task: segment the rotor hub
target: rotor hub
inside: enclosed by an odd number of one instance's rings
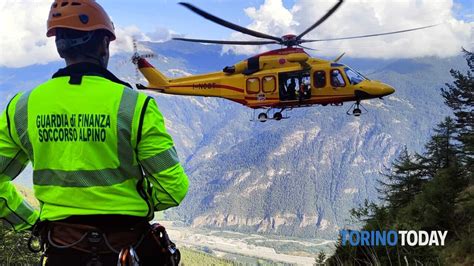
[[[292,34],[288,34],[281,37],[281,44],[286,46],[289,47],[296,46],[300,44],[301,43],[297,37],[296,35]]]
[[[287,41],[297,40],[296,39],[296,35],[292,34],[288,34],[283,36],[282,35],[281,39],[286,42]]]
[[[132,62],[132,63],[136,65],[141,58],[141,56],[137,53],[139,52],[135,52],[132,56],[131,60]]]

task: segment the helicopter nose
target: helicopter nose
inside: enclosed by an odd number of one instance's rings
[[[395,91],[396,90],[392,87],[388,85],[383,84],[385,85],[385,86],[381,88],[381,93],[382,95],[380,96],[386,96],[394,93]]]
[[[356,97],[360,99],[364,99],[377,98],[389,95],[395,92],[394,88],[386,84],[376,81],[364,81],[359,84],[359,88],[355,90]]]

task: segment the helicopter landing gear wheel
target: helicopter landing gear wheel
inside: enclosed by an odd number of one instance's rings
[[[258,116],[258,120],[263,123],[264,122],[266,122],[268,118],[267,114],[265,113],[260,113]]]
[[[358,117],[362,115],[360,114],[367,113],[367,110],[361,105],[360,101],[355,101],[357,102],[353,104],[347,112],[348,115],[352,115],[356,117]],[[349,111],[353,110],[352,111],[352,112]],[[364,111],[361,110],[363,109]]]
[[[356,107],[353,111],[353,115],[357,117],[361,115],[362,113],[361,109]]]
[[[278,121],[280,121],[283,117],[283,116],[281,112],[277,112],[273,115],[273,119],[274,119]]]

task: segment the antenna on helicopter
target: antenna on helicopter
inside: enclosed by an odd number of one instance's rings
[[[345,55],[345,52],[344,52],[339,56],[333,61],[336,63]]]

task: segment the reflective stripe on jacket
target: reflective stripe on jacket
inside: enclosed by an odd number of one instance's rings
[[[59,220],[75,215],[119,214],[152,218],[153,211],[160,210],[179,205],[186,194],[188,187],[188,179],[180,163],[171,137],[166,131],[163,118],[154,100],[144,94],[132,90],[106,70],[91,64],[77,64],[61,70],[50,80],[31,91],[15,96],[0,119],[0,197],[0,216],[20,230],[28,227],[36,221],[37,216],[16,191],[11,182],[30,160],[33,167],[33,180],[35,195],[40,202],[40,220]],[[143,181],[143,173],[139,161],[147,177]]]

